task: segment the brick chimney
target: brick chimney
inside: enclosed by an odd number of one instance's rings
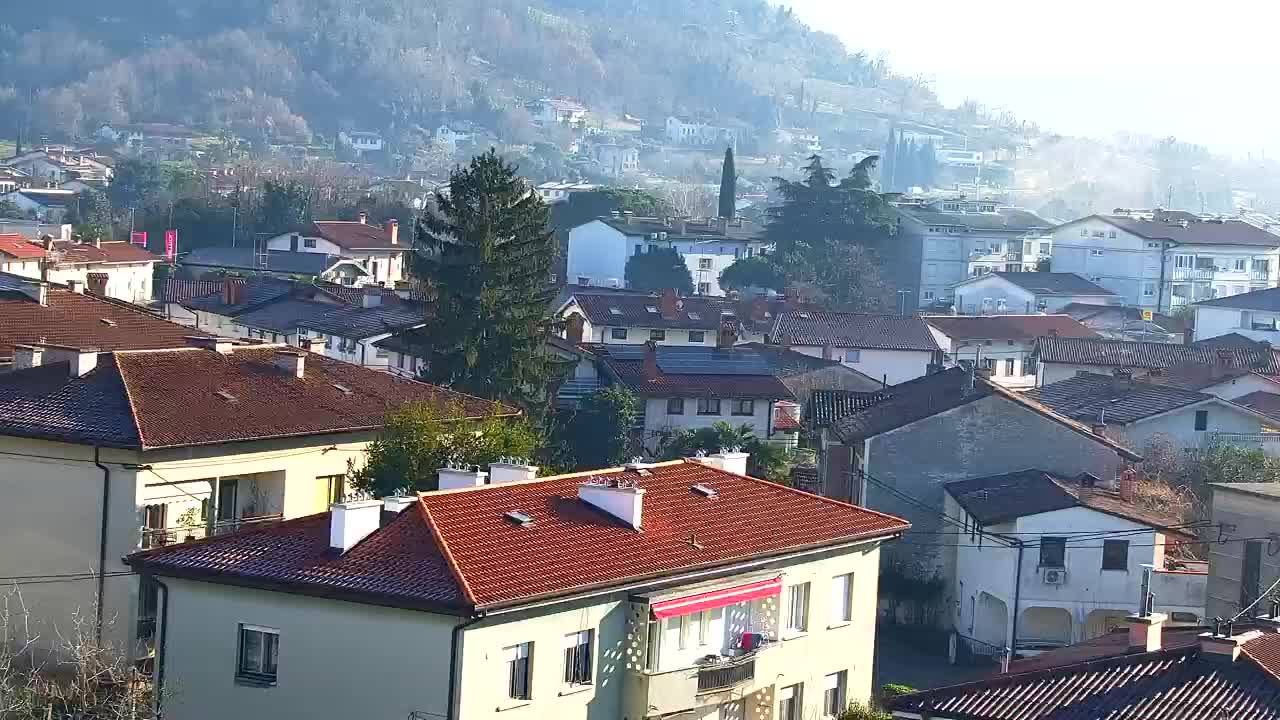
[[[298,378],[303,378],[305,374],[305,365],[307,353],[293,350],[280,350],[275,353],[273,361],[275,366],[288,374]]]
[[[1127,469],[1121,472],[1119,480],[1119,494],[1122,500],[1126,502],[1132,502],[1136,496],[1136,472],[1131,469]]]
[[[363,225],[367,224],[368,217],[367,212],[361,211],[358,216],[359,223]]]
[[[1161,649],[1163,624],[1167,619],[1167,615],[1162,613],[1147,612],[1142,614],[1136,614],[1128,617],[1128,647],[1131,652],[1153,652]]]
[[[90,293],[99,296],[106,296],[106,288],[109,277],[108,273],[92,272],[87,274],[87,288]]]
[[[399,224],[397,219],[392,219],[387,222],[386,230],[390,237],[390,241],[392,245],[398,245],[398,240]]]
[[[717,336],[717,348],[732,348],[737,343],[738,335],[739,323],[736,316],[730,313],[722,313],[720,320],[720,324]]]
[[[223,289],[223,304],[228,305],[237,305],[241,303],[244,295],[245,280],[240,279],[228,278],[224,280]]]
[[[1133,373],[1131,370],[1117,369],[1113,371],[1111,381],[1111,392],[1116,395],[1128,392],[1133,389]]]
[[[380,527],[383,500],[358,500],[331,504],[330,509],[330,550],[340,554],[345,553]]]
[[[661,290],[660,303],[660,309],[661,317],[665,320],[675,320],[678,316],[679,309],[677,291],[671,288]]]
[[[652,381],[658,379],[660,372],[656,358],[656,344],[653,340],[645,341],[645,349],[642,364],[642,377],[647,381]]]

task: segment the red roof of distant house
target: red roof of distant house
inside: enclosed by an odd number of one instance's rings
[[[421,495],[419,503],[343,555],[335,557],[328,549],[328,513],[284,522],[280,525],[136,554],[130,563],[157,573],[293,589],[300,592],[405,606],[501,607],[597,589],[639,584],[694,570],[730,568],[745,561],[896,535],[910,527],[901,519],[764,481],[722,471],[692,459],[651,465],[645,473],[621,468]],[[592,477],[636,480],[644,491],[642,532],[579,500],[577,486]],[[519,510],[533,520],[523,527],[504,515]],[[691,489],[699,483],[718,493],[709,498]]]
[[[113,264],[159,262],[162,258],[151,253],[144,248],[124,241],[102,241],[98,247],[91,243],[74,243],[63,241],[55,241],[54,250],[62,253],[62,257],[57,260],[61,264]]]
[[[798,430],[802,427],[799,421],[790,414],[785,412],[784,408],[779,407],[775,408],[773,425],[775,430],[783,431]]]
[[[315,234],[346,250],[372,249],[403,250],[407,248],[401,237],[396,245],[392,243],[391,234],[385,229],[375,224],[362,223],[358,221],[316,221],[312,223]]]
[[[31,242],[21,235],[17,234],[0,234],[0,254],[8,255],[20,259],[42,259],[45,255],[44,248],[37,244]]]
[[[1067,315],[990,315],[986,316],[933,316],[925,317],[926,322],[953,340],[984,339],[999,339],[1026,340],[1047,336],[1089,338],[1099,337],[1097,333]]]

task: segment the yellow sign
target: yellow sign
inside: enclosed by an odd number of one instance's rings
[[[1143,310],[1141,316],[1143,321],[1152,321],[1153,317],[1153,312],[1150,310]]]

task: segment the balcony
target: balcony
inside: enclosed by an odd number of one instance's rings
[[[183,525],[164,528],[144,529],[142,535],[142,548],[147,549],[201,539],[209,536],[209,527],[205,524]],[[280,513],[215,522],[212,529],[215,536],[272,523],[283,520],[283,514]]]
[[[782,646],[778,643],[769,643],[752,652],[732,657],[720,657],[692,667],[666,672],[633,672],[629,678],[636,708],[643,704],[645,711],[640,716],[649,717],[688,712],[696,709],[717,707],[728,700],[747,696],[766,688],[784,665],[780,658]]]
[[[1215,278],[1216,268],[1205,267],[1201,268],[1173,268],[1173,280],[1211,281]]]
[[[1249,273],[1249,279],[1252,281],[1258,281],[1269,282],[1271,278],[1269,270],[1251,270]]]
[[[754,653],[748,656],[708,664],[697,669],[697,690],[698,694],[726,690],[750,681],[755,677],[756,658]]]

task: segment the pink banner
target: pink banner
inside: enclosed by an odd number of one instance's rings
[[[164,240],[164,249],[165,257],[171,261],[174,259],[176,252],[176,241],[177,235],[176,230],[166,230]]]
[[[135,245],[146,246],[147,242],[147,235],[145,231],[143,232],[132,232],[130,236],[130,243]]]

